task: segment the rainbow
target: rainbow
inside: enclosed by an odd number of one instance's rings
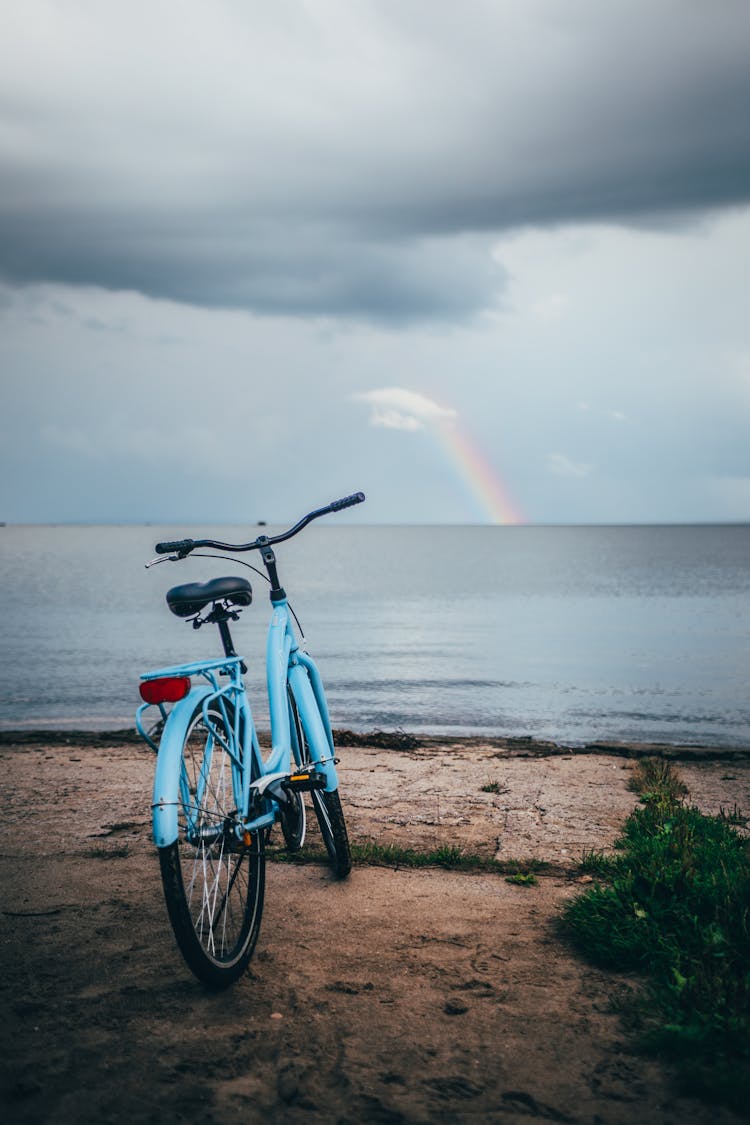
[[[512,525],[528,522],[513,501],[505,485],[493,467],[479,448],[475,440],[471,440],[455,423],[447,422],[434,427],[434,432],[440,445],[445,451],[461,480],[481,521],[496,524]]]

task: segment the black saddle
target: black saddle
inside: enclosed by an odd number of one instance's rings
[[[211,602],[222,601],[230,605],[241,607],[249,606],[252,601],[252,590],[250,582],[241,577],[224,577],[205,582],[196,582],[172,587],[165,596],[170,610],[179,617],[190,617],[198,613]]]

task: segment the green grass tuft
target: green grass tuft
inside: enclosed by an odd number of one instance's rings
[[[382,845],[375,842],[352,844],[352,856],[355,861],[375,865],[415,868],[433,866],[438,866],[451,870],[471,872],[490,872],[500,874],[542,872],[547,865],[543,861],[529,860],[500,860],[465,851],[457,845],[444,845],[433,849],[421,850],[407,848],[397,845]]]
[[[684,787],[667,762],[642,762],[636,774],[642,803],[625,822],[617,856],[587,859],[607,883],[596,884],[568,904],[562,918],[563,927],[588,958],[605,968],[641,972],[649,984],[641,1009],[644,1044],[677,1059],[692,1089],[740,1109],[750,1098],[750,852],[748,841],[724,818],[706,816],[684,803]]]
[[[722,806],[720,809],[719,818],[728,824],[735,825],[741,827],[747,827],[750,821],[750,818],[743,814],[735,802],[734,807],[730,810],[725,810]]]
[[[616,858],[610,854],[595,850],[590,850],[584,852],[579,865],[579,870],[581,874],[588,874],[606,879],[612,877],[616,867]]]
[[[629,787],[632,791],[640,793],[642,800],[647,800],[657,794],[662,799],[679,800],[687,795],[688,789],[674,770],[669,761],[662,759],[648,758],[638,760],[632,772],[629,782]]]
[[[536,875],[532,873],[522,874],[524,873],[516,872],[518,873],[506,876],[505,880],[507,883],[522,886],[527,886],[536,885],[538,881]]]

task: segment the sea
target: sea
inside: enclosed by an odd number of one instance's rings
[[[598,741],[654,742],[727,748],[750,747],[750,526],[339,526],[333,520],[313,525],[277,549],[279,573],[304,632],[304,644],[318,662],[326,685],[334,727],[437,735],[530,737],[576,746]],[[121,729],[133,726],[141,671],[220,654],[216,627],[197,629],[169,613],[164,594],[173,584],[241,573],[253,584],[254,600],[233,629],[237,649],[247,660],[250,699],[259,727],[267,726],[264,654],[270,607],[267,583],[238,562],[194,557],[145,569],[157,540],[187,535],[242,543],[260,532],[254,527],[80,526],[0,526],[0,729]],[[257,564],[257,555],[238,557]]]

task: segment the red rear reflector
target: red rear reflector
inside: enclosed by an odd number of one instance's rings
[[[169,702],[175,702],[185,697],[191,689],[191,679],[185,675],[178,677],[165,677],[141,682],[139,686],[140,695],[145,702],[151,704],[157,704]]]

